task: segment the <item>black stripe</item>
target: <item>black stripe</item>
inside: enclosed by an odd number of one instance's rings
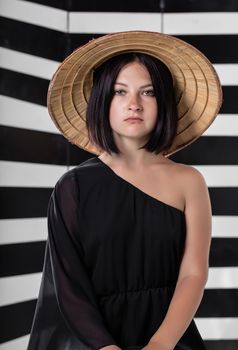
[[[219,63],[223,64],[232,63],[238,63],[238,50],[234,50],[234,47],[236,47],[238,39],[238,35],[228,35],[177,35],[175,36],[183,40],[184,40],[194,46],[206,55],[212,63]],[[222,45],[219,44],[222,42]]]
[[[210,255],[210,266],[213,267],[238,266],[238,238],[213,238],[212,241]],[[228,232],[224,232],[224,237],[225,235],[230,233]]]
[[[220,35],[177,35],[175,36],[189,43],[197,48],[207,56],[212,63],[238,63],[238,50],[234,50],[234,47],[236,47],[238,39],[238,35]],[[93,38],[97,38],[103,35],[103,33],[99,34],[95,34],[91,33],[89,34],[73,33],[70,34],[71,48],[75,49],[82,45],[86,43]],[[219,44],[222,42],[222,45]]]
[[[238,348],[238,340],[235,339],[231,340],[222,340],[218,339],[220,340],[207,340],[205,341],[206,349],[209,350],[237,350]]]
[[[12,97],[34,103],[46,106],[47,96],[47,92],[49,84],[48,80],[9,70],[0,68],[0,94]],[[223,86],[224,101],[220,113],[238,113],[238,100],[236,97],[238,94],[238,86]]]
[[[0,308],[0,321],[1,329],[0,342],[4,342],[30,333],[36,305],[36,300],[29,300],[29,301],[11,305]],[[41,324],[40,320],[38,320],[38,329],[42,328],[49,328],[53,325],[59,322],[61,316],[58,311],[57,302],[55,296],[50,296],[46,298],[45,297],[43,303],[48,312],[47,315],[47,320],[44,321],[44,324]]]
[[[72,1],[58,0],[29,0],[25,0],[23,1],[34,3],[45,5],[56,8],[67,10],[69,7],[69,3]]]
[[[0,159],[3,160],[62,165],[76,165],[89,158],[95,155],[69,143],[62,135],[5,126],[0,126]],[[226,136],[202,136],[190,145],[169,157],[174,161],[191,165],[238,165],[238,159],[235,150],[238,150],[238,137]]]
[[[76,165],[89,158],[95,155],[71,144],[61,135],[50,133],[23,129],[4,126],[0,126],[0,159],[3,160],[62,165]],[[238,159],[235,150],[238,150],[238,137],[232,136],[202,136],[190,145],[169,157],[177,162],[193,165],[238,165]]]
[[[0,341],[1,343],[30,333],[31,328],[35,310],[36,300],[29,300],[29,301],[11,305],[0,308],[0,328],[1,326]],[[53,326],[51,325],[59,324],[61,316],[58,309],[57,305],[57,301],[55,296],[50,296],[43,299],[44,306],[47,310],[47,319],[45,319],[43,325],[38,318],[38,329],[45,328],[49,328]],[[62,328],[66,325],[62,323]]]
[[[23,274],[42,272],[45,248],[45,241],[40,241],[36,242],[0,245],[0,277],[19,275],[25,275]],[[213,238],[212,240],[209,265],[213,267],[238,266],[238,238]]]
[[[93,156],[94,155],[83,150],[76,146],[71,144],[61,135],[43,132],[0,126],[0,160],[7,160],[23,162],[42,163],[46,164],[67,165],[76,165]]]
[[[224,86],[222,87],[223,93],[223,103],[221,107],[220,113],[227,114],[234,114],[238,113],[238,98],[237,100],[238,92],[238,86]]]
[[[0,342],[2,343],[7,341],[24,335],[29,334],[33,319],[36,304],[36,300],[31,300],[29,301],[6,306],[0,308],[0,325],[1,329],[0,338]],[[238,315],[237,299],[238,295],[238,290],[226,289],[218,290],[205,290],[202,302],[196,314],[196,317],[237,317]],[[51,322],[50,317],[50,310],[55,301],[51,298],[45,301],[48,303],[49,313],[48,325],[49,327]],[[212,344],[216,344],[209,340],[209,349],[212,349]],[[222,349],[228,349],[226,346]]]
[[[237,304],[238,296],[238,289],[206,289],[201,303],[195,317],[215,317],[213,318],[220,317],[238,317],[238,302]]]
[[[0,17],[0,46],[10,49],[49,59],[60,62],[71,52],[76,48],[89,42],[91,39],[100,37],[106,33],[96,34],[89,34],[77,33],[67,34],[54,30],[37,26],[32,24],[22,22],[3,17]],[[212,63],[238,63],[238,51],[233,49],[237,45],[238,35],[236,34],[229,34],[225,35],[219,34],[213,35],[174,35],[179,38],[186,41],[200,50],[207,56]]]
[[[3,17],[0,17],[0,46],[14,50],[49,59],[60,62],[71,52],[76,48],[88,42],[93,38],[97,38],[105,34],[105,33],[98,34],[92,33],[85,34],[79,33],[66,34],[61,32],[14,20]],[[204,53],[209,58],[212,63],[238,63],[238,51],[233,49],[235,48],[238,40],[238,34],[233,34],[223,35],[221,34],[211,35],[174,35],[179,38],[193,45]],[[18,40],[20,36],[22,40]],[[222,42],[222,46],[219,44]]]
[[[0,196],[2,205],[0,215],[0,219],[15,218],[46,217],[48,201],[53,188],[28,188],[6,187],[0,187]],[[209,191],[211,199],[213,215],[238,215],[238,208],[237,204],[238,192],[238,188],[222,188],[209,188]]]
[[[63,3],[62,0],[58,3],[57,0],[51,0],[47,1],[47,5],[67,10],[68,8],[71,11],[94,11],[101,12],[103,11],[108,12],[112,11],[121,12],[155,12],[159,11],[160,5],[160,1],[148,0],[147,1],[139,0],[121,1],[113,2],[109,0],[100,0],[100,2],[96,0],[81,1],[75,0],[70,1],[70,9],[67,2]],[[179,2],[176,0],[164,0],[166,12],[220,12],[224,11],[233,12],[238,11],[238,5],[236,0],[217,1],[196,1],[180,0]],[[37,3],[45,5],[45,0],[31,0],[31,2]]]
[[[176,0],[164,0],[165,2],[165,12],[224,12],[233,12],[238,11],[238,4],[236,0],[216,1],[196,1],[180,0],[179,2]]]
[[[57,31],[22,22],[16,21],[8,18],[0,17],[0,46],[14,50],[49,59],[60,62],[70,53],[76,48],[88,42],[94,38],[98,38],[106,33],[97,34],[93,33],[84,34],[82,33],[77,33],[67,34]],[[179,38],[186,41],[201,50],[209,59],[213,63],[238,63],[238,51],[233,49],[237,45],[238,35],[234,34],[222,35],[217,34],[213,35],[174,35]],[[18,39],[20,35],[21,40]],[[222,46],[219,44],[222,42]]]
[[[0,94],[11,97],[45,106],[47,98],[47,93],[49,82],[48,80],[37,77],[34,77],[26,74],[20,73],[5,69],[0,68]]]
[[[94,33],[71,33],[70,36],[71,45],[71,49],[74,50],[82,45],[83,45],[89,42],[90,40],[98,38],[107,33],[96,34]]]
[[[0,337],[0,343],[6,342],[13,339],[23,336],[30,333],[33,318],[36,304],[36,300],[31,300],[29,301],[20,303],[6,306],[0,308],[0,330],[1,328]]]
[[[31,300],[29,301],[6,306],[0,308],[0,326],[1,330],[0,337],[0,343],[2,343],[30,333],[32,323],[36,304],[36,300]],[[202,302],[196,315],[198,317],[237,317],[238,313],[237,306],[237,290],[206,290]],[[229,340],[209,341],[205,341],[208,350],[235,350],[238,345],[238,340]],[[53,300],[49,300],[48,304],[49,308],[49,319],[50,317],[50,308],[52,305]]]
[[[212,210],[213,215],[238,215],[238,208],[237,204],[238,192],[238,188],[231,187],[227,188],[226,187],[212,188],[210,186],[209,190],[210,198],[211,198]]]
[[[193,165],[238,165],[238,159],[236,150],[238,149],[238,137],[234,136],[202,136],[194,142],[185,148],[179,151],[169,158],[177,162]]]
[[[0,17],[0,46],[10,49],[49,59],[60,62],[66,57],[69,39],[69,35],[65,33],[42,27],[35,25],[22,22],[10,19],[4,17]]]
[[[31,273],[41,272],[43,268],[44,255],[45,249],[45,241],[38,242],[33,242],[17,244],[0,245],[0,277],[28,274]]]
[[[0,219],[21,218],[46,217],[47,213],[47,209],[48,203],[52,190],[51,188],[27,188],[5,187],[0,187],[1,208],[0,215]]]
[[[159,12],[159,1],[149,0],[145,1],[141,0],[119,1],[113,2],[109,0],[99,0],[101,1],[93,0],[84,1],[72,0],[69,4],[66,0],[63,4],[62,1],[57,5],[57,0],[50,0],[48,4],[47,0],[47,5],[71,11],[85,11],[108,12]],[[34,0],[35,3],[45,4],[45,0]]]

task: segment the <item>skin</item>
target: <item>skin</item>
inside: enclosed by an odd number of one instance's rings
[[[187,328],[194,316],[201,301],[208,275],[208,262],[211,239],[211,220],[212,216],[210,199],[207,186],[201,173],[193,167],[183,164],[176,163],[168,159],[161,154],[157,155],[150,153],[144,149],[138,150],[138,147],[143,145],[149,137],[157,118],[157,106],[150,76],[146,68],[138,62],[133,62],[123,67],[116,80],[115,91],[111,104],[109,118],[116,144],[123,153],[119,155],[115,154],[110,155],[105,151],[98,157],[104,162],[118,175],[153,197],[184,211],[187,230],[187,236],[185,246],[185,250],[175,291],[166,316],[159,328],[152,336],[144,350],[172,350],[175,346]],[[129,123],[124,120],[129,116],[138,116],[143,120],[139,123]],[[121,349],[114,345],[110,345],[100,348],[104,350],[116,350]]]

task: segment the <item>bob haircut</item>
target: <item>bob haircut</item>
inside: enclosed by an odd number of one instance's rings
[[[86,125],[88,132],[90,142],[94,143],[99,148],[111,154],[110,152],[121,153],[114,140],[112,130],[110,125],[109,116],[110,105],[114,94],[114,86],[118,75],[121,69],[127,64],[135,61],[144,65],[147,69],[150,75],[158,108],[158,112],[157,121],[154,128],[151,132],[149,139],[146,144],[138,149],[144,148],[148,151],[157,154],[165,150],[170,147],[176,134],[178,121],[178,116],[172,76],[168,68],[163,62],[156,58],[143,53],[132,52],[130,53],[125,53],[114,56],[106,61],[96,69],[93,75],[93,85],[86,113]]]

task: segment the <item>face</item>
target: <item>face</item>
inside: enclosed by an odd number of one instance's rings
[[[147,68],[139,62],[132,62],[122,68],[117,77],[114,89],[114,95],[111,102],[109,113],[109,119],[115,140],[122,137],[131,138],[136,138],[143,142],[147,140],[156,123],[158,110],[152,82]]]

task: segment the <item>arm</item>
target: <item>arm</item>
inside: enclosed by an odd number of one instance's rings
[[[193,168],[189,168],[184,179],[185,207],[186,227],[187,233],[184,253],[177,282],[175,291],[165,318],[160,327],[152,337],[147,345],[144,349],[149,350],[157,349],[158,350],[172,350],[186,330],[193,318],[201,301],[208,275],[208,269],[209,255],[211,236],[211,208],[208,190],[205,182],[200,172]]]
[[[80,234],[78,231],[79,227],[80,193],[74,171],[70,171],[63,176],[57,183],[50,199],[48,210],[48,221],[49,243],[50,254],[54,283],[54,288],[59,308],[65,322],[71,330],[76,336],[93,350],[102,348],[112,346],[111,350],[117,350],[116,343],[112,336],[107,330],[97,304],[97,300],[92,283],[89,277],[83,261],[83,257],[84,251],[79,238]]]

